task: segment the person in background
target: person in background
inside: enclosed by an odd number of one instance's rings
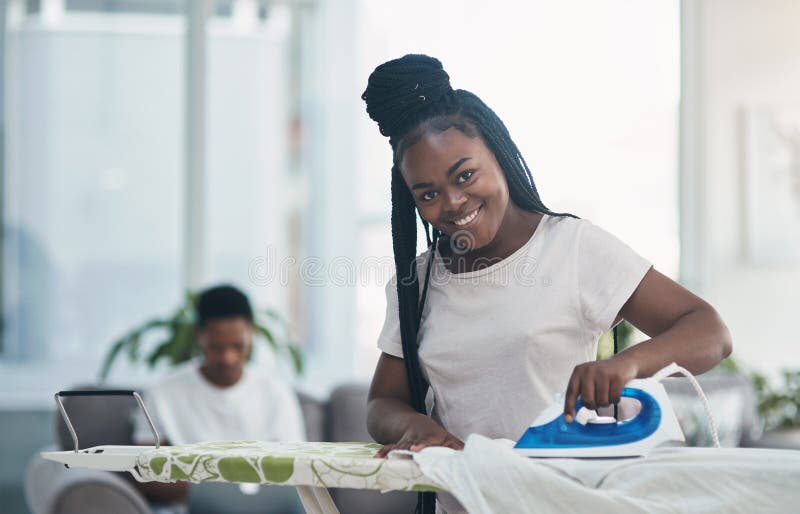
[[[145,402],[159,432],[162,444],[186,444],[204,441],[247,440],[276,441],[304,441],[306,437],[304,423],[298,399],[291,387],[279,378],[258,372],[247,365],[254,335],[253,312],[248,298],[240,290],[228,285],[220,285],[203,291],[197,299],[195,339],[202,351],[202,359],[189,362],[177,368],[156,382],[145,394]],[[140,489],[151,502],[166,504],[184,501],[188,493],[188,482],[178,482],[174,484],[150,483],[139,484]],[[133,438],[136,444],[154,444],[153,436],[143,416],[137,414]]]

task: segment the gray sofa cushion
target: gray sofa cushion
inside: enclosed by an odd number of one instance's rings
[[[337,442],[369,442],[373,441],[367,430],[366,421],[366,410],[368,390],[368,384],[345,384],[337,387],[332,391],[326,406],[325,427],[325,434],[328,441]]]
[[[79,486],[65,488],[56,503],[53,513],[64,514],[106,514],[112,512],[116,514],[143,514],[151,512],[149,508],[139,495],[135,495],[124,489],[117,483],[111,484],[109,478],[115,475],[107,475],[101,480],[82,481]]]
[[[318,400],[307,394],[298,391],[297,393],[304,421],[306,432],[307,441],[324,441],[325,417],[326,412],[324,402]]]

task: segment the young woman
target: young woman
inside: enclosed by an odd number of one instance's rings
[[[647,377],[673,361],[697,374],[709,370],[732,351],[729,332],[713,307],[662,274],[622,242],[591,223],[571,215],[552,212],[542,203],[527,165],[499,117],[472,92],[452,89],[439,60],[423,55],[407,55],[376,67],[361,98],[393,149],[392,184],[392,236],[397,276],[387,287],[387,316],[378,344],[382,351],[369,393],[368,428],[375,440],[385,445],[379,457],[394,449],[419,450],[430,445],[461,449],[468,433],[516,440],[555,393],[566,391],[565,414],[571,421],[578,396],[589,409],[617,403],[623,386],[631,379]],[[599,337],[624,318],[651,338],[604,361],[595,361]],[[429,243],[427,251],[416,257],[416,213],[421,217]],[[423,511],[431,508],[431,498],[425,499]]]

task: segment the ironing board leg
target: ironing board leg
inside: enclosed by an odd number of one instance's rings
[[[321,507],[324,514],[339,514],[339,510],[333,501],[327,488],[323,487],[314,487],[313,490],[318,502]]]
[[[327,489],[323,487],[305,486],[296,486],[296,488],[302,504],[307,514],[339,514],[338,508],[335,505]]]
[[[321,508],[313,491],[313,487],[309,486],[296,486],[296,489],[306,514],[322,514]]]

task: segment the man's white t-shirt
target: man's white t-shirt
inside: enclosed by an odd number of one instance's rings
[[[276,441],[305,441],[306,435],[300,406],[295,392],[283,382],[245,366],[242,378],[235,384],[229,387],[219,387],[211,383],[202,375],[197,362],[191,362],[181,366],[160,380],[146,392],[144,400],[162,440],[167,440],[172,444],[185,444],[206,441],[245,440]],[[138,444],[153,444],[152,434],[142,414],[135,417],[134,441]]]
[[[564,392],[575,365],[595,360],[599,337],[610,329],[619,311],[652,265],[614,236],[585,220],[544,215],[530,240],[510,256],[475,272],[452,274],[446,268],[438,251],[435,255],[418,337],[421,369],[433,392],[432,416],[450,432],[463,440],[472,432],[492,438],[518,439],[540,411],[552,402],[556,393]],[[384,353],[403,358],[395,277],[386,285],[387,305],[386,319],[377,345]],[[428,254],[428,250],[418,257],[417,266],[421,290]]]

